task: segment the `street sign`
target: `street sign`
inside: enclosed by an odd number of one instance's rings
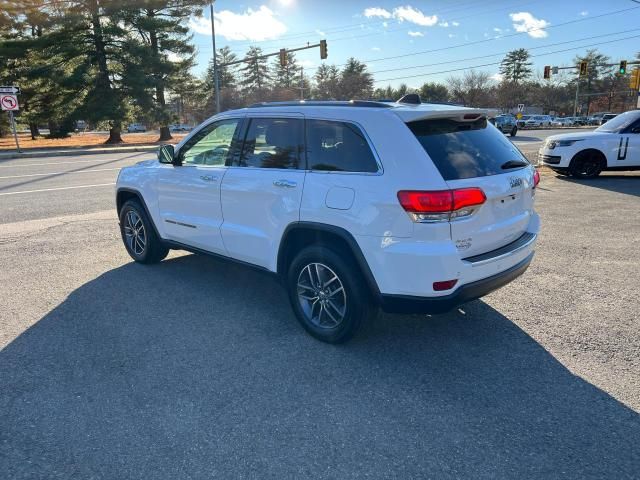
[[[523,104],[518,104],[518,112],[523,112],[524,110],[525,105]]]
[[[19,106],[18,101],[16,95],[6,94],[0,94],[0,105],[3,111],[19,111]]]
[[[21,91],[20,87],[14,86],[0,86],[0,94],[6,94],[4,93],[10,94],[17,95],[21,93]]]
[[[521,114],[523,113],[519,112],[516,114],[516,118],[519,120],[521,119],[523,115]]]

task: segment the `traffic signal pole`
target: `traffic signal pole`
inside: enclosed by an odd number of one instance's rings
[[[279,56],[286,53],[293,52],[315,48],[320,47],[324,44],[326,49],[326,41],[323,40],[319,43],[291,49],[282,49],[277,52],[262,55],[253,57],[246,57],[240,60],[235,61],[226,63],[220,65],[221,67],[233,65],[247,62],[252,60],[268,58],[274,56]]]

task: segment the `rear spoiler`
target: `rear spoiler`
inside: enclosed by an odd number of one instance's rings
[[[392,111],[401,118],[406,123],[423,120],[446,118],[451,118],[460,121],[474,121],[481,117],[491,117],[489,109],[477,109],[461,107],[451,107],[434,110],[421,108],[412,108],[396,108]]]

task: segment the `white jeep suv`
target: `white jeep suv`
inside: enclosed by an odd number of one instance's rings
[[[158,160],[145,161],[121,170],[117,183],[116,201],[123,241],[133,260],[143,263],[160,262],[172,248],[221,256],[276,274],[284,283],[297,319],[312,336],[331,343],[345,342],[378,307],[390,312],[441,313],[509,283],[525,271],[531,261],[540,221],[532,206],[539,175],[518,149],[487,121],[485,111],[451,106],[357,101],[341,102],[308,101],[262,104],[220,114],[203,123],[175,147],[161,146]]]

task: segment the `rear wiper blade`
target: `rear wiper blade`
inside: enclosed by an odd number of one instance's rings
[[[524,167],[528,165],[528,163],[521,160],[509,160],[501,165],[501,169],[509,169],[513,168]]]

